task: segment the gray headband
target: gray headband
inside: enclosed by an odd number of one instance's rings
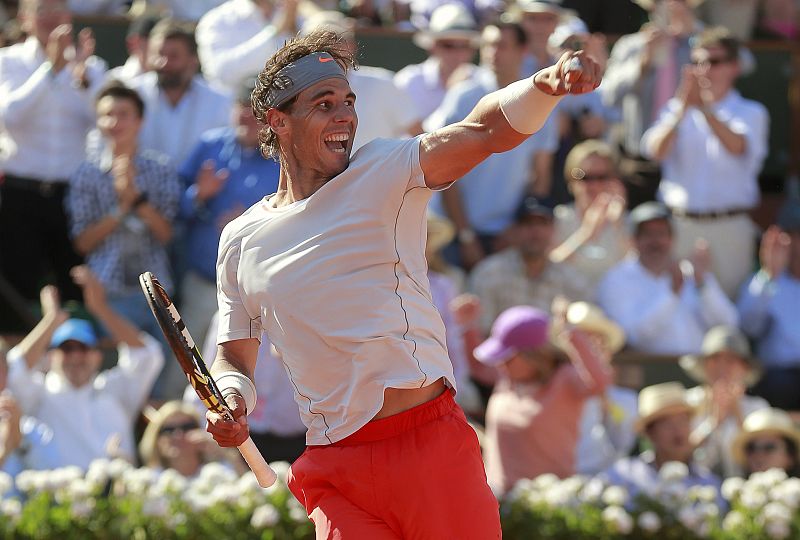
[[[271,108],[276,108],[286,103],[302,91],[316,83],[329,78],[337,78],[346,79],[345,72],[336,60],[328,52],[317,52],[302,57],[279,70],[266,98],[267,106]]]

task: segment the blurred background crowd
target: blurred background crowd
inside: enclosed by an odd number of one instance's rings
[[[634,492],[647,487],[663,464],[676,460],[688,465],[687,485],[718,485],[722,478],[778,467],[798,475],[800,391],[800,198],[788,138],[774,139],[791,121],[791,110],[761,97],[790,94],[765,51],[793,55],[798,40],[798,1],[792,0],[22,0],[0,2],[0,350],[0,468],[9,473],[74,465],[85,468],[95,459],[121,457],[135,464],[194,475],[205,462],[221,461],[241,471],[239,456],[219,449],[204,432],[203,411],[162,337],[139,288],[138,274],[152,270],[172,295],[207,361],[214,359],[216,328],[215,255],[223,226],[277,187],[279,164],[261,155],[250,95],[264,61],[290,36],[324,28],[342,33],[361,59],[361,68],[348,74],[359,119],[354,151],[374,138],[414,136],[462,119],[483,96],[554,62],[565,51],[586,49],[606,68],[602,86],[591,94],[564,98],[543,129],[511,152],[492,156],[430,202],[427,251],[432,300],[443,316],[461,403],[482,442],[490,485],[501,496],[519,480],[547,473],[599,475]],[[259,401],[249,418],[252,436],[269,461],[295,459],[304,449],[304,429],[280,359],[264,335],[255,380]]]

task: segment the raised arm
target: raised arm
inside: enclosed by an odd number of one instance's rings
[[[537,72],[533,77],[521,80],[484,97],[464,120],[429,133],[421,140],[420,161],[425,177],[427,186],[433,189],[444,187],[462,176],[493,153],[505,152],[515,147],[540,128],[562,96],[590,92],[599,86],[601,78],[599,66],[583,51],[564,54],[556,64]]]
[[[24,359],[28,369],[32,369],[44,356],[48,348],[54,332],[59,326],[69,318],[68,313],[61,308],[60,296],[57,288],[52,285],[48,285],[40,290],[40,299],[43,316],[39,322],[14,349]]]

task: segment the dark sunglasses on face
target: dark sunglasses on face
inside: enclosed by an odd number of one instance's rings
[[[746,445],[745,450],[748,455],[751,455],[757,453],[763,453],[770,454],[778,450],[779,446],[778,444],[774,442],[759,443],[752,441]]]
[[[74,342],[66,342],[62,344],[58,347],[63,352],[68,354],[74,352],[86,352],[90,349],[88,346],[82,343],[72,341]]]
[[[470,42],[466,41],[437,41],[436,44],[440,48],[448,50],[457,50],[472,49]]]
[[[707,58],[700,60],[692,60],[692,64],[696,66],[703,65],[708,65],[714,67],[722,64],[731,62],[733,60],[728,57],[721,57],[719,58]]]
[[[189,421],[184,423],[175,425],[167,426],[163,426],[158,433],[163,434],[172,434],[178,431],[186,433],[199,427],[196,422]]]

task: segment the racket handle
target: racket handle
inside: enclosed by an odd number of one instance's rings
[[[267,488],[273,485],[277,479],[277,475],[273,469],[269,466],[249,436],[246,441],[237,448],[256,477],[259,484],[262,488]]]

